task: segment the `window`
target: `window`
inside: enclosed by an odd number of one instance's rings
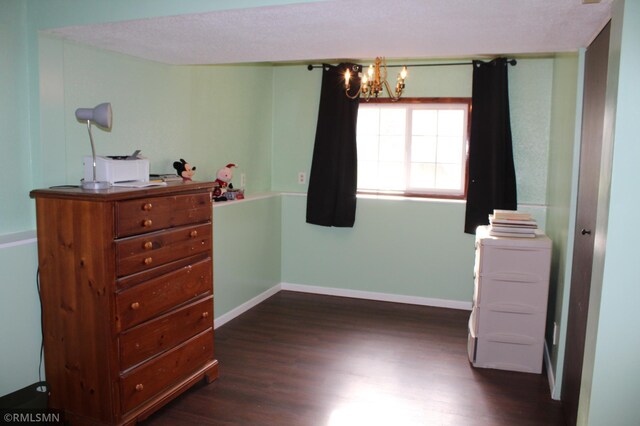
[[[407,196],[464,199],[466,195],[467,150],[469,118],[471,102],[470,98],[408,98],[392,103],[387,99],[378,99],[359,103],[357,128],[358,172],[358,192]]]

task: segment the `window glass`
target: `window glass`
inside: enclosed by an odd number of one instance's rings
[[[412,98],[393,103],[373,99],[369,103],[361,102],[359,108],[357,132],[358,166],[358,188],[360,192],[399,194],[407,196],[465,198],[465,190],[470,99],[466,98],[444,99]]]

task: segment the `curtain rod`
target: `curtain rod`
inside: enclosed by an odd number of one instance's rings
[[[468,65],[472,65],[474,62],[455,62],[453,63],[443,63],[421,64],[394,65],[387,65],[386,68],[401,67],[419,67],[442,66],[449,66]],[[322,68],[324,65],[317,65],[310,64],[306,67],[310,71],[316,68]],[[508,59],[506,62],[514,67],[517,63],[517,59]]]

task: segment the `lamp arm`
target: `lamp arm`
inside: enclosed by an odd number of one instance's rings
[[[96,158],[94,142],[93,140],[91,128],[91,121],[87,119],[87,126],[90,139],[91,147],[92,151],[93,171],[93,182],[97,181],[96,180]]]

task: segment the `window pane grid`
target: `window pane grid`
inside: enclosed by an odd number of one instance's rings
[[[464,196],[466,166],[467,116],[469,108],[468,103],[453,104],[449,103],[438,103],[406,104],[363,104],[359,106],[358,127],[358,189],[367,192],[387,192],[411,194],[429,194],[439,196]]]

